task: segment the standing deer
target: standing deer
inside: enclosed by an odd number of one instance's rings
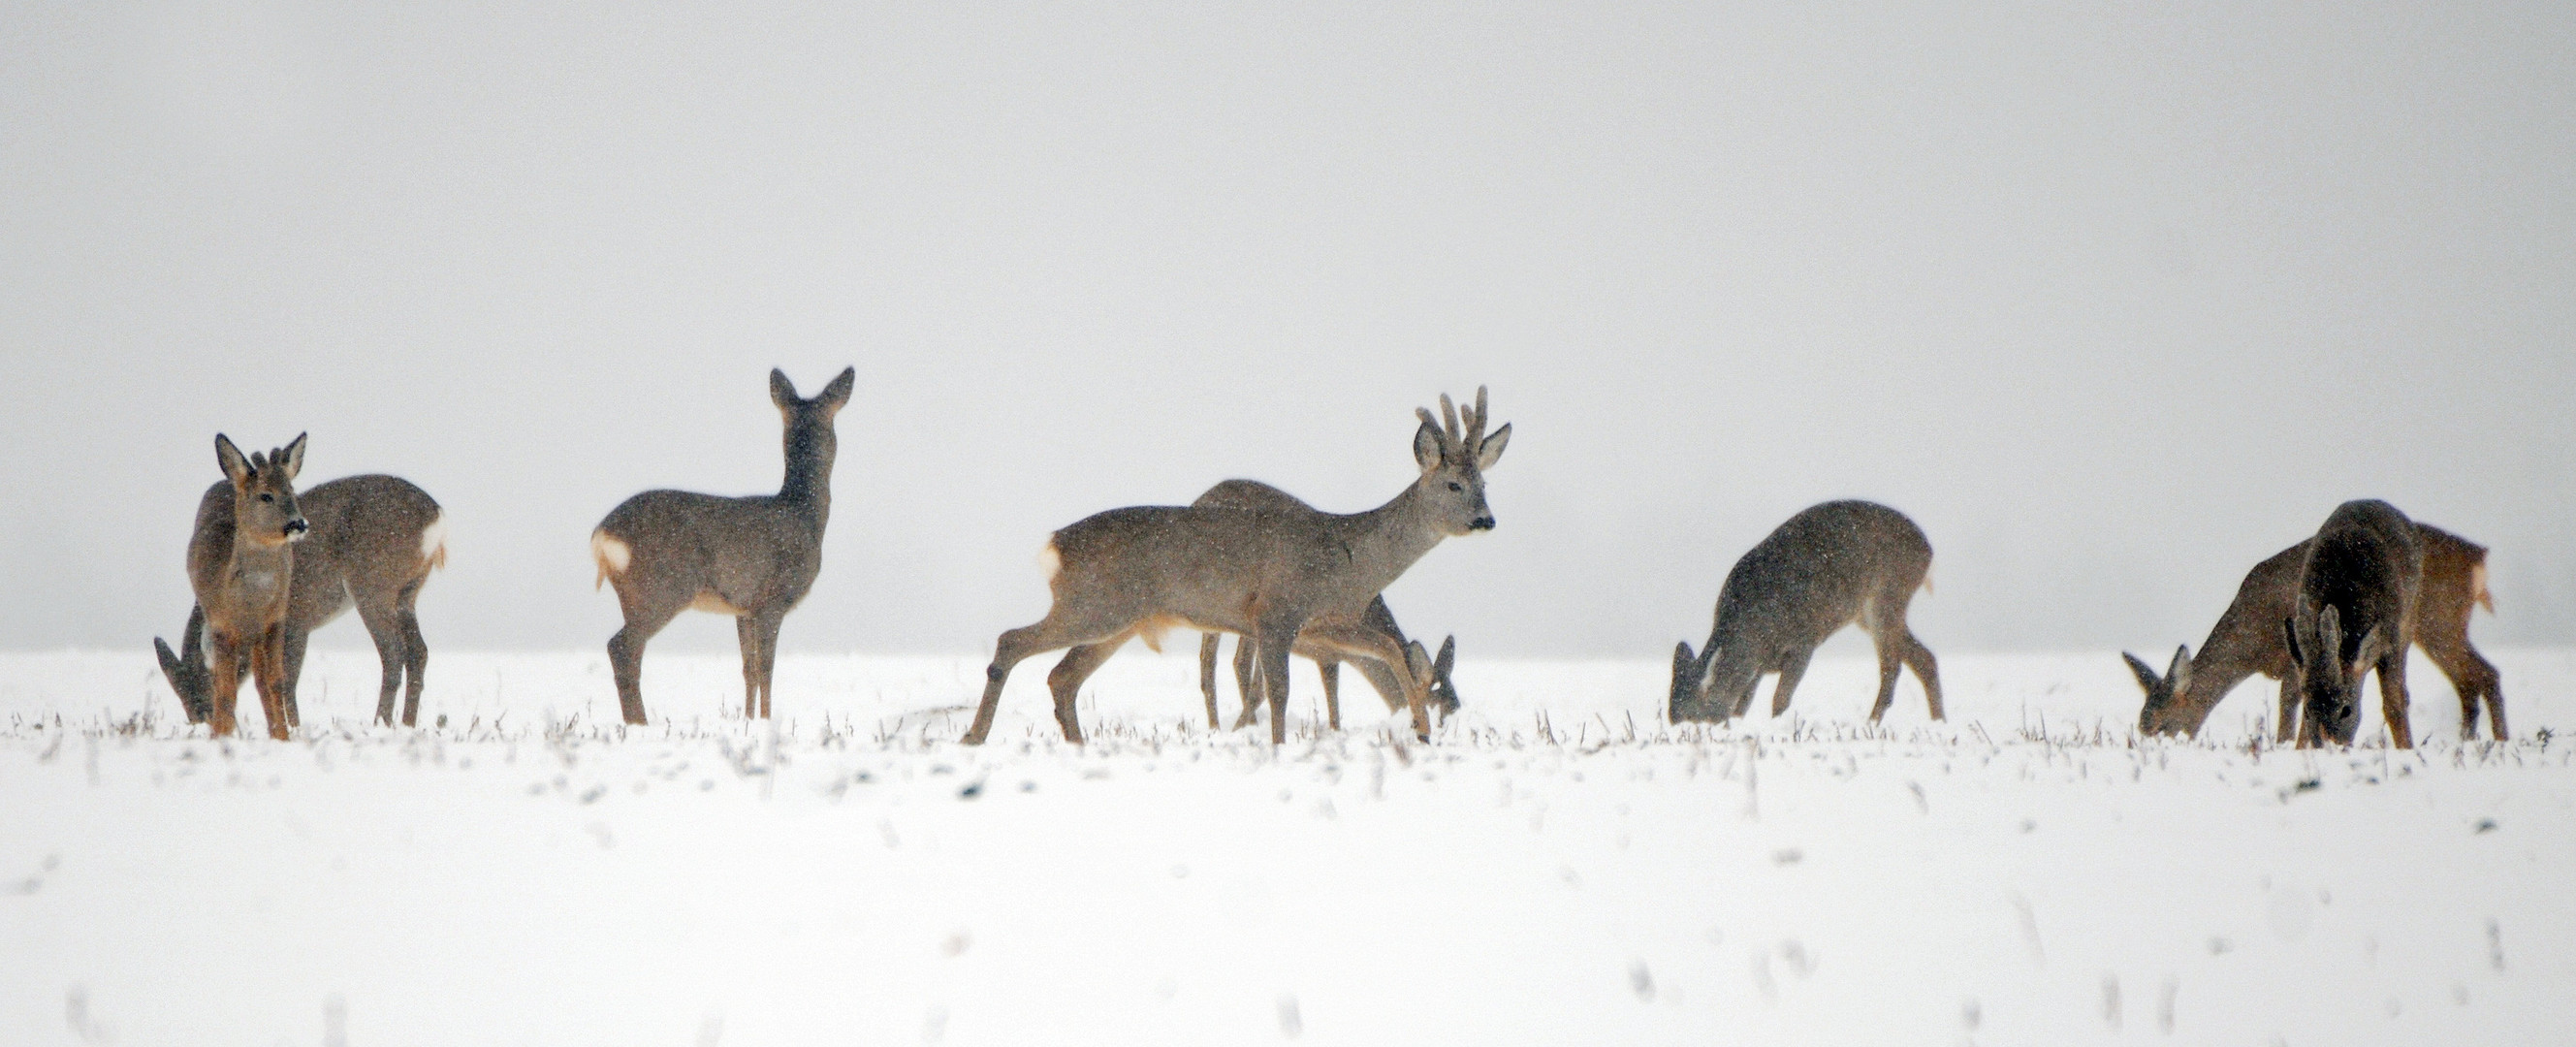
[[[210,649],[208,722],[215,737],[234,735],[239,684],[245,661],[254,678],[271,738],[287,740],[291,724],[285,700],[284,629],[295,557],[291,547],[309,531],[292,486],[307,442],[303,433],[284,448],[245,457],[227,437],[218,433],[215,450],[229,489],[230,513],[210,512],[223,498],[202,500],[187,552],[187,567]]]
[[[1404,637],[1382,595],[1373,598],[1356,622],[1340,619],[1309,622],[1292,647],[1292,651],[1317,663],[1324,692],[1329,730],[1340,730],[1338,710],[1339,670],[1344,661],[1342,650],[1323,638],[1357,628],[1391,637],[1412,661],[1423,648]],[[1250,480],[1237,479],[1220,482],[1191,504],[1197,507],[1227,507],[1321,514],[1310,505],[1273,486]],[[1460,706],[1451,673],[1455,661],[1454,635],[1445,640],[1437,658],[1430,660],[1429,697],[1433,711],[1444,719]],[[1233,668],[1244,707],[1235,727],[1239,729],[1254,723],[1258,708],[1254,680],[1254,644],[1238,641]],[[1403,686],[1390,665],[1365,656],[1351,662],[1393,711],[1406,707]],[[1211,730],[1220,726],[1215,668],[1222,633],[1202,633],[1200,656],[1200,678]]]
[[[1791,517],[1739,560],[1721,588],[1712,633],[1696,657],[1685,640],[1674,651],[1669,719],[1719,721],[1745,715],[1761,675],[1778,672],[1771,715],[1784,713],[1816,647],[1846,625],[1860,625],[1875,641],[1881,683],[1869,719],[1876,723],[1892,704],[1900,665],[1911,669],[1924,687],[1932,720],[1945,719],[1935,657],[1911,632],[1905,617],[1914,592],[1927,587],[1932,551],[1921,529],[1897,510],[1866,501],[1834,501],[1813,506]]]
[[[829,482],[837,447],[833,421],[852,393],[856,369],[847,368],[813,399],[801,399],[783,371],[770,373],[771,395],[784,420],[784,478],[777,496],[725,497],[669,490],[644,491],[619,504],[592,533],[591,548],[601,582],[615,587],[625,624],[606,644],[626,724],[646,724],[639,669],[646,643],[683,610],[694,609],[735,616],[746,684],[745,717],[770,717],[771,673],[783,618],[806,595],[819,571],[821,546],[830,507]]]
[[[1034,654],[1072,647],[1048,676],[1057,721],[1068,741],[1083,742],[1074,706],[1080,685],[1128,636],[1176,627],[1237,633],[1256,644],[1256,673],[1271,715],[1273,745],[1284,743],[1288,654],[1301,632],[1353,655],[1411,667],[1415,659],[1391,635],[1363,628],[1308,628],[1361,620],[1369,601],[1444,538],[1494,528],[1482,478],[1508,446],[1509,424],[1487,436],[1486,395],[1481,387],[1461,426],[1458,412],[1444,394],[1440,419],[1421,409],[1412,447],[1421,473],[1403,492],[1377,509],[1349,515],[1226,506],[1132,507],[1100,512],[1053,533],[1044,550],[1053,604],[1042,621],[1000,634],[976,717],[962,741],[979,745],[988,737],[1002,690],[1012,668]],[[1429,739],[1427,665],[1398,676],[1418,739]]]
[[[2359,718],[2359,692],[2362,676],[2375,669],[2379,676],[2383,715],[2395,748],[2412,748],[2404,665],[2421,591],[2423,549],[2414,524],[2401,512],[2382,500],[2356,500],[2340,505],[2310,541],[2302,566],[2294,605],[2281,624],[2302,706],[2298,746],[2351,745]]]
[[[2147,695],[2138,721],[2141,733],[2196,736],[2215,706],[2238,684],[2257,673],[2280,681],[2277,741],[2291,742],[2298,725],[2299,697],[2285,633],[2276,625],[2292,615],[2309,541],[2304,540],[2254,566],[2197,654],[2180,646],[2162,676],[2132,653],[2122,656]],[[2495,611],[2486,581],[2486,548],[2418,520],[2413,526],[2423,550],[2421,590],[2411,628],[2415,642],[2452,683],[2462,705],[2462,740],[2473,739],[2482,701],[2489,714],[2494,739],[2508,739],[2499,672],[2469,641],[2470,617],[2477,608]]]
[[[405,480],[387,475],[362,475],[326,482],[300,493],[298,501],[310,528],[295,546],[283,631],[283,694],[288,726],[300,725],[298,684],[310,634],[354,606],[376,646],[382,668],[376,723],[393,725],[397,689],[405,691],[401,725],[416,726],[428,652],[416,618],[416,600],[431,571],[444,566],[446,529],[441,508],[426,492]],[[179,654],[156,637],[156,655],[192,724],[205,720],[212,703],[211,675],[200,640],[205,620],[203,607],[192,608]],[[233,528],[235,506],[229,483],[219,483],[205,492],[198,514],[200,527]]]

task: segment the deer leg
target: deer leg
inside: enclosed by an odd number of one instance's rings
[[[2291,743],[2299,730],[2300,697],[2295,673],[2286,673],[2281,677],[2278,702],[2280,719],[2275,735],[2276,743]]]
[[[1338,732],[1340,728],[1338,709],[1338,687],[1342,662],[1338,657],[1316,660],[1324,694],[1327,712],[1328,729]]]
[[[961,744],[980,745],[987,739],[998,707],[999,698],[1010,673],[1019,662],[1038,653],[1079,645],[1098,643],[1129,635],[1141,615],[1114,620],[1095,613],[1078,618],[1063,614],[1065,610],[1060,604],[1038,623],[1004,632],[997,638],[995,655],[987,670],[987,683],[974,719]],[[1068,739],[1079,742],[1078,732],[1069,733]]]
[[[2483,699],[2490,716],[2491,735],[2499,742],[2507,739],[2500,688],[2500,675],[2493,665],[2467,644],[2464,636],[2455,641],[2445,636],[2440,641],[2422,643],[2426,653],[2452,684],[2461,704],[2461,740],[2474,740],[2480,704]]]
[[[608,641],[607,650],[618,694],[624,723],[634,726],[646,725],[646,714],[640,690],[640,663],[647,643],[687,606],[687,599],[650,601],[641,594],[630,597],[627,589],[621,585],[618,590],[625,619],[624,627]]]
[[[1930,718],[1935,721],[1942,721],[1946,718],[1936,659],[1931,651],[1900,623],[1903,660],[1925,690]]]
[[[2413,747],[2409,718],[2410,701],[2405,674],[2405,667],[2409,644],[2401,642],[2395,646],[2394,653],[2382,657],[2377,667],[2382,701],[2383,718],[2388,726],[2392,743],[2398,749],[2409,749]]]
[[[744,718],[748,720],[758,717],[760,689],[760,633],[757,619],[750,614],[736,617],[738,644],[741,654],[745,693]]]
[[[416,600],[420,590],[420,583],[416,581],[405,589],[397,605],[399,622],[404,637],[406,693],[401,723],[406,727],[416,726],[423,687],[427,652],[425,641],[421,634],[416,613]]]
[[[260,696],[270,735],[273,740],[283,741],[291,738],[291,728],[287,719],[281,681],[283,675],[282,624],[273,624],[255,642],[252,649],[252,674]]]
[[[227,737],[236,733],[238,694],[246,652],[221,634],[210,631],[206,638],[211,688],[207,719],[212,737]]]
[[[1429,736],[1428,682],[1413,677],[1403,642],[1395,636],[1366,625],[1327,620],[1307,627],[1297,641],[1308,646],[1308,656],[1323,664],[1325,658],[1339,656],[1359,658],[1364,671],[1371,660],[1383,666],[1389,682],[1396,684],[1404,706],[1410,712],[1418,740],[1427,741]]]
[[[1272,718],[1271,730],[1273,746],[1284,744],[1288,691],[1288,657],[1297,635],[1298,621],[1274,619],[1260,624],[1256,647],[1257,671],[1268,710]]]
[[[1773,699],[1771,715],[1776,718],[1784,714],[1790,704],[1791,699],[1807,668],[1813,652],[1812,648],[1791,653],[1781,662]]]
[[[395,696],[401,686],[408,657],[398,604],[389,601],[382,603],[363,599],[357,604],[361,621],[373,640],[380,659],[380,692],[374,722],[387,726],[395,725]]]
[[[300,728],[300,700],[298,694],[301,671],[305,657],[309,638],[309,633],[287,630],[283,634],[281,686],[282,701],[289,728]]]
[[[1217,703],[1216,668],[1221,635],[1212,631],[1201,635],[1199,666],[1199,679],[1206,705],[1206,710],[1210,731],[1218,730],[1221,726]]]
[[[774,670],[778,652],[778,641],[783,625],[784,612],[761,617],[760,717],[764,719],[773,717],[772,700],[774,692]]]
[[[1113,641],[1073,646],[1049,673],[1048,680],[1056,719],[1067,740],[1075,744],[1085,744],[1085,738],[1078,724],[1077,705],[1080,687],[1123,646],[1126,637],[1122,636]]]
[[[1878,723],[1892,704],[1901,666],[1898,635],[1883,628],[1873,635],[1879,667],[1879,689],[1868,720],[1873,724]]]
[[[1256,674],[1255,653],[1257,645],[1251,635],[1238,636],[1234,666],[1242,708],[1234,728],[1238,730],[1256,724],[1264,698]]]

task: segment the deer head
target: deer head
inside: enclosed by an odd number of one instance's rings
[[[1509,423],[1489,435],[1484,431],[1488,421],[1486,389],[1480,385],[1474,406],[1465,412],[1464,426],[1448,395],[1440,396],[1441,416],[1435,419],[1428,409],[1416,409],[1421,422],[1414,439],[1414,454],[1423,473],[1416,484],[1437,528],[1445,535],[1458,536],[1495,527],[1495,520],[1486,500],[1482,471],[1491,468],[1506,448],[1512,431]]]
[[[2347,644],[2339,610],[2331,604],[2312,611],[2304,598],[2283,627],[2300,693],[2304,721],[2326,742],[2348,746],[2356,735],[2360,711],[2360,684],[2369,667],[2361,654],[2374,648],[2379,629],[2378,625],[2354,643]]]
[[[2189,733],[2193,726],[2184,722],[2182,711],[2175,707],[2176,698],[2188,693],[2192,666],[2188,645],[2178,646],[2167,672],[2161,678],[2146,662],[2124,651],[2122,657],[2145,692],[2146,698],[2139,718],[2139,731],[2146,735]]]
[[[301,466],[307,436],[301,434],[284,448],[246,456],[225,436],[219,433],[216,439],[217,460],[235,492],[234,522],[236,541],[263,547],[278,547],[302,539],[310,529],[296,501],[293,482]]]

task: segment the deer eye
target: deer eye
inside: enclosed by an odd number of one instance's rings
[[[1452,481],[1447,484],[1449,490],[1453,492],[1463,492],[1463,487],[1459,482]]]
[[[274,500],[273,495],[268,493],[263,493],[258,496],[262,502],[273,502]]]

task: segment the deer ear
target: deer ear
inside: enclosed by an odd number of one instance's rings
[[[2343,638],[2339,610],[2330,604],[2319,612],[2314,637],[2317,649],[2314,656],[2322,659],[2330,664],[2340,657]]]
[[[176,689],[183,670],[183,665],[179,658],[161,638],[156,637],[153,642],[157,658],[165,675]]]
[[[770,390],[774,404],[782,410],[802,402],[791,382],[782,370],[774,368],[769,375]]]
[[[1405,657],[1407,670],[1415,681],[1426,686],[1434,679],[1433,667],[1427,654],[1419,641],[1408,641],[1405,650]]]
[[[1455,665],[1455,637],[1451,635],[1445,639],[1433,663],[1435,673],[1440,676],[1449,676]]]
[[[1480,471],[1492,468],[1503,452],[1509,441],[1512,427],[1508,422],[1481,441],[1477,453],[1478,467]]]
[[[308,434],[301,433],[285,448],[273,456],[273,462],[282,474],[285,481],[291,483],[299,473],[304,455]]]
[[[2192,672],[2192,663],[2187,645],[2179,645],[2165,677],[2175,695],[2180,695],[2188,690]]]
[[[2152,696],[2161,682],[2151,668],[2133,654],[2123,652],[2122,658],[2141,687]]]
[[[1673,658],[1673,668],[1676,678],[1685,675],[1697,660],[1693,651],[1687,641],[1677,643]]]
[[[2383,625],[2374,625],[2363,637],[2356,649],[2357,653],[2366,653],[2371,651],[2375,642],[2382,632]],[[2350,668],[2351,672],[2357,676],[2363,670],[2364,662],[2356,661]]]
[[[2282,622],[2284,640],[2293,666],[2303,670],[2306,660],[2299,635],[2298,619],[2295,614],[2290,617],[2285,617]]]
[[[254,473],[252,466],[239,449],[224,435],[219,433],[216,438],[216,449],[219,465],[225,475],[237,488],[246,487]]]
[[[1427,473],[1440,467],[1442,458],[1442,434],[1426,416],[1414,437],[1413,449],[1418,464],[1422,471]]]
[[[816,398],[814,402],[819,406],[832,411],[836,411],[846,404],[854,389],[855,375],[855,367],[848,367],[828,385]]]

